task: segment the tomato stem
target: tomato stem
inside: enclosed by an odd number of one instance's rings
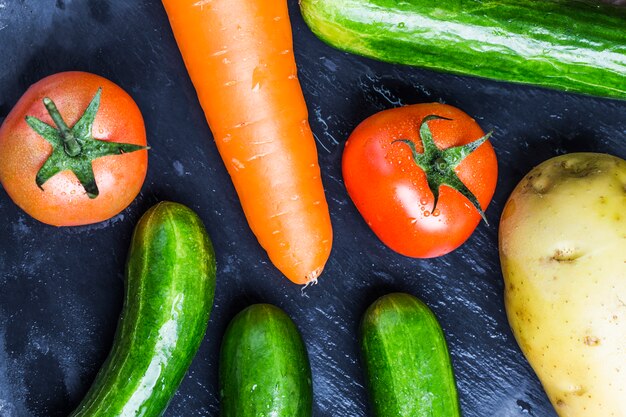
[[[73,134],[70,128],[67,126],[54,102],[50,98],[46,97],[43,102],[52,119],[60,131],[63,142],[65,152],[71,157],[76,157],[81,153],[82,149],[80,144]]]
[[[43,190],[43,184],[58,173],[68,170],[73,172],[85,190],[87,196],[92,199],[98,196],[99,192],[92,165],[93,160],[106,156],[117,155],[148,149],[144,146],[95,139],[92,134],[93,124],[100,105],[102,89],[100,87],[76,124],[71,128],[66,124],[53,101],[46,97],[43,102],[55,124],[56,128],[32,116],[26,116],[26,123],[53,147],[51,154],[38,171],[35,180],[38,187]]]
[[[393,141],[406,144],[411,150],[414,163],[424,171],[428,185],[433,195],[434,201],[432,211],[436,208],[439,197],[439,187],[445,185],[457,191],[470,201],[487,225],[488,223],[485,214],[477,198],[465,185],[456,174],[455,169],[468,155],[490,138],[492,132],[468,144],[441,150],[436,145],[427,122],[434,120],[452,120],[438,115],[428,115],[421,122],[419,128],[419,134],[423,147],[423,153],[418,153],[415,143],[408,139],[400,139]]]
[[[437,168],[441,173],[445,173],[445,171],[448,166],[448,165],[444,159],[440,157],[435,161],[435,164]]]

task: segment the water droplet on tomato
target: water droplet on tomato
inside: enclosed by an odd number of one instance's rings
[[[429,213],[431,212],[427,210],[423,212],[423,216],[425,217],[429,217],[431,213]]]
[[[440,213],[439,209],[435,209],[434,211],[433,209],[432,215],[436,217],[437,215],[438,217]]]
[[[426,199],[421,199],[420,202],[421,205],[424,206],[428,203]]]

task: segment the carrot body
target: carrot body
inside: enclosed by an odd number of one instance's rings
[[[295,283],[304,284],[317,279],[327,261],[332,243],[332,231],[328,209],[321,180],[315,143],[308,121],[308,113],[297,75],[288,10],[286,0],[163,0],[178,45],[221,155],[234,184],[250,227],[276,267]]]

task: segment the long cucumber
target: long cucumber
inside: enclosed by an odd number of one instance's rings
[[[162,202],[153,207],[141,218],[134,231],[127,262],[124,305],[111,351],[86,397],[70,417],[154,417],[162,415],[185,374],[205,334],[214,296],[216,267],[212,245],[200,218],[189,208],[176,203]]]
[[[315,34],[330,45],[346,51],[389,62],[412,65],[464,75],[471,75],[512,82],[525,83],[586,94],[626,99],[626,8],[604,4],[600,1],[556,0],[301,0],[300,5],[305,20]]]

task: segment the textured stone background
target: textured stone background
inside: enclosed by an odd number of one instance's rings
[[[316,137],[335,233],[333,254],[319,285],[304,290],[290,284],[274,269],[248,229],[234,191],[217,152],[168,25],[163,8],[157,0],[0,0],[0,122],[29,85],[45,76],[63,70],[86,70],[108,77],[128,91],[143,110],[151,149],[148,176],[141,194],[128,210],[101,225],[58,229],[39,224],[15,207],[3,190],[0,194],[0,417],[59,417],[67,415],[82,398],[109,350],[122,302],[124,260],[133,226],[145,209],[162,199],[182,202],[197,210],[205,222],[216,247],[219,271],[215,306],[207,336],[187,376],[165,415],[169,417],[218,416],[217,363],[220,339],[233,314],[253,302],[271,302],[283,308],[293,317],[307,342],[314,378],[315,416],[358,417],[368,415],[364,378],[359,364],[356,332],[359,318],[369,303],[389,291],[407,291],[425,300],[439,317],[449,342],[465,417],[555,417],[538,381],[513,340],[502,304],[502,280],[497,253],[497,223],[506,198],[523,175],[538,163],[554,155],[575,151],[609,152],[626,158],[626,103],[443,74],[380,63],[335,51],[315,38],[301,20],[295,0],[290,0],[298,65]],[[493,143],[499,157],[501,173],[495,198],[487,213],[491,226],[481,224],[470,240],[456,252],[435,260],[411,260],[393,253],[376,240],[348,198],[340,176],[342,145],[349,133],[363,119],[379,110],[404,104],[440,100],[463,109],[494,134]]]

